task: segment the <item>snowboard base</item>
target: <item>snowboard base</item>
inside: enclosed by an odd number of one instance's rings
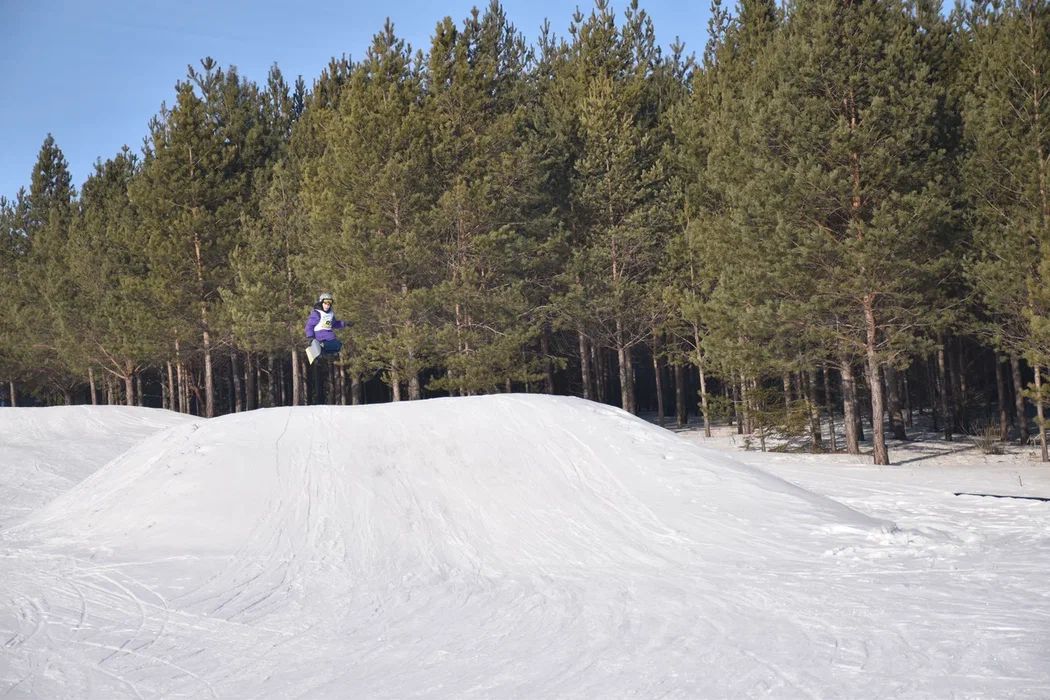
[[[321,347],[318,341],[315,338],[306,349],[306,353],[308,361],[311,364],[321,355],[322,351]]]

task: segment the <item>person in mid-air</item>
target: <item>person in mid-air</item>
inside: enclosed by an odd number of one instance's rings
[[[332,293],[324,292],[319,295],[318,300],[313,307],[305,325],[305,333],[311,344],[307,351],[307,355],[311,363],[320,355],[335,355],[339,353],[342,346],[341,342],[337,339],[334,330],[346,328],[346,323],[335,318],[333,307],[334,300]]]

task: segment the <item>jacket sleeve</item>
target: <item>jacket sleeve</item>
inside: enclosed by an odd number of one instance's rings
[[[348,327],[347,321],[335,319],[333,323],[333,329],[342,329]]]
[[[316,309],[311,311],[311,313],[306,322],[305,327],[305,334],[307,338],[314,338],[314,329],[318,322],[320,317],[319,313]]]

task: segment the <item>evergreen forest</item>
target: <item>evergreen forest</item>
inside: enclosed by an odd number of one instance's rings
[[[102,157],[78,189],[58,143],[48,134],[26,186],[11,200],[0,197],[0,376],[6,405],[115,404],[155,406],[208,417],[269,406],[369,403],[502,392],[542,392],[586,397],[669,423],[732,421],[750,439],[786,438],[803,448],[856,452],[869,440],[875,464],[889,464],[888,441],[906,439],[919,418],[949,439],[972,435],[1043,446],[1050,363],[1050,0],[976,0],[947,11],[933,0],[742,0],[732,8],[714,0],[706,47],[658,46],[652,20],[636,0],[622,7],[600,0],[574,15],[564,38],[544,27],[530,44],[498,3],[437,22],[426,50],[409,47],[388,21],[359,59],[335,56],[316,79],[289,81],[275,64],[261,85],[208,58],[193,63],[149,125],[141,147]],[[332,360],[306,363],[304,322],[320,291],[333,292],[344,350]]]

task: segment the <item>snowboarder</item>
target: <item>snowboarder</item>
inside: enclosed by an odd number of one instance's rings
[[[319,296],[305,324],[305,333],[311,344],[306,351],[308,359],[311,364],[321,355],[337,355],[340,351],[342,345],[335,335],[334,330],[346,327],[346,323],[335,318],[333,307],[333,295],[328,292],[323,292]]]

